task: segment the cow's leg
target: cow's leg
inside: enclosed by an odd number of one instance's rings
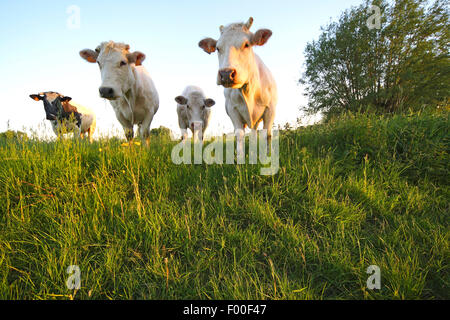
[[[94,142],[93,141],[93,136],[96,126],[96,119],[95,116],[89,128],[87,134],[88,132],[88,138],[90,143]]]
[[[142,140],[145,140],[147,148],[150,144],[150,128],[152,120],[153,120],[154,114],[153,112],[149,112],[142,122],[139,126],[139,133]]]
[[[70,131],[67,125],[67,124],[62,121],[61,122],[58,127],[58,135],[62,141],[63,139],[64,141],[64,136],[68,133],[70,133]],[[74,136],[75,138],[75,133]]]
[[[85,136],[87,133],[87,137],[90,144],[91,143],[93,142],[93,132],[92,127],[89,127],[86,133],[85,132]]]
[[[124,131],[127,141],[131,143],[132,139],[133,141],[134,135],[134,131],[133,126],[129,127],[125,127],[125,126],[123,127]]]
[[[92,132],[91,128],[88,128],[87,132],[84,134],[87,135],[87,138],[90,144],[91,143],[93,142]]]
[[[178,113],[178,121],[181,133],[182,138],[180,139],[184,142],[186,142],[188,138],[188,124]]]
[[[181,132],[182,138],[181,138],[183,142],[186,142],[188,138],[188,132],[187,128],[181,128]]]
[[[149,128],[144,127],[144,125],[143,124],[139,124],[138,128],[139,136],[141,139],[141,140],[145,141],[146,146],[149,146],[150,135],[150,131]]]
[[[191,127],[191,129],[194,143],[203,143],[203,123],[201,122],[194,122],[194,126],[193,131]]]
[[[117,117],[122,126],[127,140],[130,144],[134,137],[134,131],[133,124],[122,117]]]
[[[240,164],[244,164],[245,162],[245,148],[244,144],[245,140],[245,131],[244,126],[241,128],[235,128],[235,132],[237,147],[237,163]]]
[[[59,141],[63,141],[64,135],[64,130],[63,130],[61,125],[59,125],[56,132],[58,142]]]
[[[74,139],[79,140],[81,140],[82,136],[82,134],[81,129],[77,126],[76,125],[73,131],[73,135]]]
[[[268,142],[272,141],[271,140],[272,134],[272,128],[275,117],[275,112],[273,107],[267,107],[265,111],[263,117],[263,121],[264,123],[263,128],[268,131],[267,132]]]
[[[202,142],[204,140],[206,128],[205,126],[203,129],[202,127]]]
[[[237,152],[237,156],[238,164],[245,160],[244,146],[245,124],[241,116],[237,110],[235,109],[237,108],[230,107],[232,108],[227,108],[227,112],[231,119],[234,127],[235,137],[236,135]]]
[[[114,110],[116,114],[116,117],[120,124],[121,124],[125,134],[127,140],[130,144],[134,137],[134,125],[131,121],[124,117],[124,116],[121,112],[116,109],[118,108],[114,106],[113,102],[110,103],[113,104]]]

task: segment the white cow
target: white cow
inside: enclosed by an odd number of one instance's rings
[[[236,23],[220,27],[220,38],[216,40],[209,38],[204,39],[199,42],[199,47],[209,54],[217,50],[219,61],[219,71],[217,77],[217,84],[224,86],[225,104],[227,113],[231,119],[237,136],[239,150],[243,150],[243,142],[244,130],[247,125],[251,129],[256,129],[262,120],[269,138],[271,137],[271,131],[274,120],[277,101],[277,88],[271,73],[259,57],[253,50],[253,46],[263,46],[273,34],[269,29],[260,29],[254,33],[250,32],[253,21],[251,17],[247,23]]]
[[[215,101],[212,99],[206,98],[201,88],[194,86],[187,86],[181,95],[176,97],[178,120],[183,139],[186,140],[188,135],[187,131],[188,127],[193,133],[194,139],[198,138],[194,129],[200,129],[202,134],[199,140],[203,140],[203,135],[209,123],[211,112],[211,107],[215,105]]]
[[[129,45],[111,41],[101,43],[95,51],[88,49],[80,51],[80,56],[89,62],[94,63],[98,63],[100,69],[102,82],[99,91],[101,97],[109,100],[115,112],[116,117],[124,129],[127,140],[132,141],[134,134],[133,126],[138,124],[140,137],[149,143],[150,126],[154,116],[159,107],[159,97],[153,82],[149,74],[142,65],[146,55],[138,51],[131,53]]]
[[[93,142],[93,136],[96,126],[96,117],[94,112],[88,108],[73,102],[71,97],[68,97],[56,92],[48,91],[30,95],[30,98],[36,101],[43,101],[44,107],[46,114],[46,119],[51,122],[53,131],[57,135],[64,133],[73,131],[76,137],[87,134],[90,142]]]

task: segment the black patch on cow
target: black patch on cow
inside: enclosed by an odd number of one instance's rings
[[[78,128],[82,127],[81,126],[81,113],[77,112],[66,112],[63,107],[61,103],[60,97],[57,97],[51,104],[46,97],[43,97],[44,108],[46,113],[46,119],[53,121],[61,121],[59,122],[70,120],[72,116],[75,121]]]
[[[52,103],[52,104],[58,111],[57,120],[63,121],[64,120],[70,120],[72,116],[76,120],[76,124],[80,129],[81,125],[81,113],[73,111],[74,112],[66,112],[62,106],[60,97],[57,97]]]
[[[46,113],[46,119],[49,120],[57,120],[59,111],[58,107],[48,101],[46,97],[44,96],[42,99],[44,104],[44,108]]]

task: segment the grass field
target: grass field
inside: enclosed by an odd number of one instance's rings
[[[174,165],[171,160],[171,151],[176,142],[154,137],[150,149],[137,146],[124,148],[118,139],[101,140],[91,144],[70,139],[58,142],[0,140],[0,299],[376,299],[449,299],[449,238],[450,160],[449,112],[419,114],[381,118],[367,115],[343,117],[332,122],[294,130],[283,130],[280,135],[280,171],[274,176],[260,176],[260,165]],[[81,272],[81,289],[75,292],[66,287],[68,265],[78,265]],[[381,290],[368,290],[366,268],[375,264],[381,269]]]

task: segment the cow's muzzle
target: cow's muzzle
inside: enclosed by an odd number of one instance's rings
[[[109,87],[100,87],[99,89],[99,93],[101,97],[106,99],[113,100],[117,98],[115,94],[115,92],[113,88]]]
[[[189,126],[192,131],[193,132],[195,131],[193,130],[198,130],[202,131],[203,129],[203,122],[201,121],[191,121],[193,122],[189,122]]]
[[[231,68],[225,68],[220,70],[219,71],[218,76],[220,84],[224,86],[225,87],[231,87],[235,84],[236,78],[236,70]]]

